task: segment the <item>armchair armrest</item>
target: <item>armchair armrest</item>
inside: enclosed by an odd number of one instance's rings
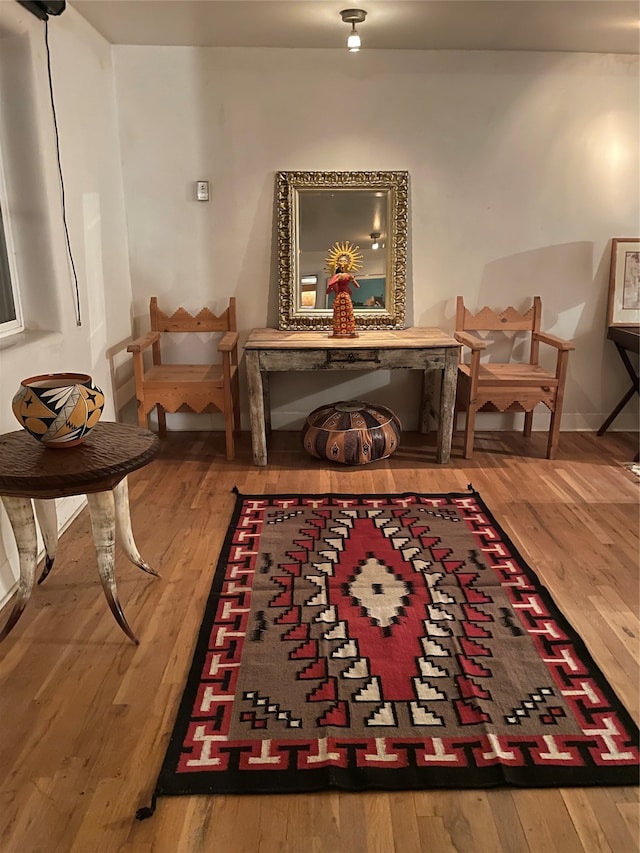
[[[478,351],[486,349],[486,342],[466,332],[454,332],[454,338],[467,347],[474,351]]]
[[[575,345],[570,341],[564,340],[552,335],[540,332],[534,332],[532,337],[536,340],[554,347],[559,350],[566,351],[570,351],[575,349]]]
[[[226,332],[219,342],[217,348],[219,352],[231,352],[237,345],[239,337],[237,332]]]
[[[160,339],[160,332],[154,331],[156,332],[150,332],[145,335],[138,338],[131,342],[127,347],[127,351],[133,353],[139,353],[146,349]]]

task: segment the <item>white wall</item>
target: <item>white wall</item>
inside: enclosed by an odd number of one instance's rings
[[[250,328],[277,324],[273,229],[273,179],[276,170],[407,170],[410,174],[409,323],[453,329],[455,294],[464,294],[469,306],[524,306],[531,295],[542,295],[544,330],[576,341],[570,358],[563,429],[596,429],[626,389],[626,375],[604,328],[611,237],[640,234],[638,138],[639,83],[638,57],[548,53],[362,51],[184,48],[117,46],[114,52],[135,316],[140,330],[147,330],[148,296],[157,295],[166,307],[223,307],[228,295],[237,295],[243,339]],[[416,423],[411,400],[417,392],[417,377],[373,373],[364,375],[321,373],[272,377],[275,427],[297,427],[314,406],[332,399],[366,396],[393,406],[408,428]],[[212,199],[208,204],[194,201],[194,180],[210,179]],[[615,423],[616,428],[638,428],[632,406]],[[537,426],[547,427],[548,417],[541,413]]]
[[[16,3],[0,3],[0,139],[7,176],[8,212],[14,228],[16,254],[27,332],[0,341],[0,433],[19,429],[11,410],[11,399],[24,377],[44,372],[77,371],[89,373],[108,395],[103,419],[114,420],[105,348],[131,333],[131,297],[122,180],[119,158],[111,47],[72,9],[49,21],[49,42],[69,234],[79,284],[81,325],[76,325],[74,281],[67,255],[46,60],[44,24]],[[3,509],[0,513],[0,606],[11,591],[19,569],[14,540]],[[83,498],[68,498],[57,502],[59,522],[62,526],[82,504]]]

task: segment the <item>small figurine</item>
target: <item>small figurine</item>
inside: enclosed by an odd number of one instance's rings
[[[350,338],[359,336],[355,325],[355,319],[351,297],[351,286],[361,287],[351,272],[362,268],[362,255],[357,247],[348,242],[341,243],[336,242],[330,251],[326,261],[328,271],[333,274],[329,280],[327,287],[327,293],[335,293],[333,307],[332,334],[328,337],[343,338]]]

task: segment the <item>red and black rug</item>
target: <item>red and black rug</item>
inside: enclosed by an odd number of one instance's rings
[[[476,491],[461,494],[331,495],[239,495],[212,587],[187,684],[157,786],[157,795],[315,791],[332,787],[349,790],[637,784],[638,776],[638,729],[595,664],[584,645],[489,512]]]

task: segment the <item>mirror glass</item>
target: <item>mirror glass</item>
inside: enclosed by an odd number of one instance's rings
[[[362,267],[354,274],[360,286],[351,293],[357,327],[380,329],[405,327],[405,290],[407,239],[407,201],[408,172],[278,172],[276,180],[276,191],[279,285],[279,329],[331,329],[333,294],[327,294],[327,284],[332,273],[326,267],[327,255],[336,243],[349,242],[357,247],[362,256]]]

